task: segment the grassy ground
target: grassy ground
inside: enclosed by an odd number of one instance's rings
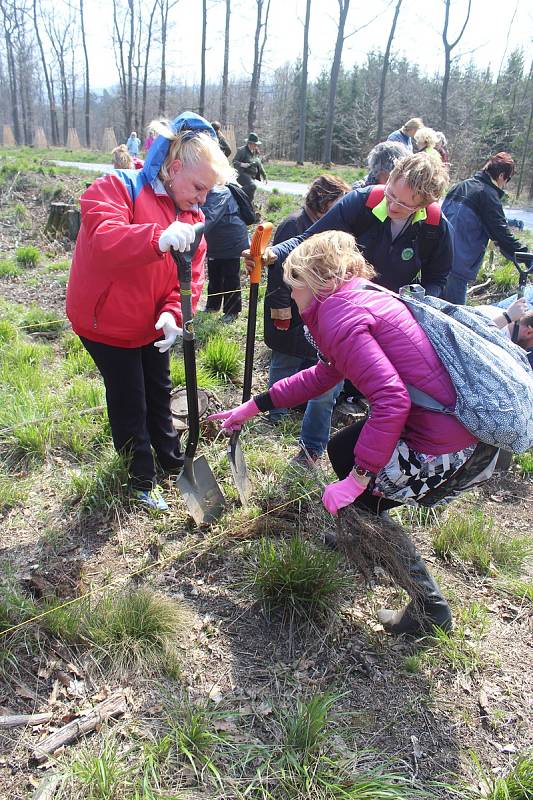
[[[530,553],[532,466],[527,454],[505,475],[439,513],[403,510],[397,516],[411,532],[453,604],[455,631],[415,644],[390,640],[374,619],[377,606],[403,603],[400,593],[379,575],[371,591],[348,563],[323,547],[323,534],[332,524],[319,503],[320,487],[330,476],[326,462],[311,476],[287,466],[296,449],[300,418],[296,413],[277,429],[256,418],[240,436],[254,487],[250,509],[238,506],[222,439],[205,423],[200,444],[227,498],[227,511],[217,524],[201,531],[192,524],[174,487],[164,486],[171,513],[162,516],[141,510],[127,496],[124,464],[113,454],[100,380],[89,357],[66,327],[63,305],[71,253],[64,242],[47,242],[41,235],[50,195],[41,191],[51,178],[37,158],[28,172],[21,162],[0,175],[0,285],[0,547],[0,715],[50,712],[49,722],[1,730],[0,798],[29,799],[45,777],[56,789],[47,797],[104,800],[202,798],[406,800],[413,798],[532,798],[530,620],[533,604]],[[200,378],[215,404],[225,406],[239,399],[246,319],[225,327],[217,316],[198,315]],[[41,740],[121,687],[127,690],[128,712],[50,758],[45,772],[28,757]],[[295,207],[295,198],[258,193],[264,216],[275,223]],[[474,300],[502,296],[499,274],[507,269],[498,256],[484,266],[488,285]],[[253,392],[265,388],[268,360],[259,317]],[[83,176],[52,176],[61,197],[75,199],[84,184]],[[172,376],[177,387],[184,379],[179,349],[172,357]]]

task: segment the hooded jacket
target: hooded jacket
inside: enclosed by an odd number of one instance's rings
[[[427,410],[412,404],[405,384],[415,386],[448,407],[455,407],[456,395],[450,377],[421,327],[401,301],[384,293],[357,288],[362,283],[369,283],[355,278],[324,299],[315,299],[301,314],[326,361],[320,360],[317,365],[278,382],[266,393],[255,399],[260,410],[296,406],[331,389],[343,378],[348,378],[370,402],[371,412],[357,441],[354,452],[356,465],[375,473],[388,463],[400,437],[412,448],[423,453],[436,455],[454,452],[477,442],[476,438],[453,416]]]
[[[454,248],[453,266],[451,272],[467,280],[472,280],[476,277],[482,262],[488,240],[492,239],[498,246],[506,257],[510,257],[523,246],[511,233],[504,214],[501,200],[505,194],[503,190],[496,186],[487,172],[483,170],[476,173],[470,178],[455,185],[444,199],[442,209],[451,224]]]
[[[180,297],[176,265],[171,255],[160,251],[158,245],[161,234],[176,219],[191,224],[205,220],[201,210],[178,211],[157,175],[170,147],[170,140],[160,135],[152,143],[143,167],[139,170],[117,170],[96,180],[81,197],[81,225],[76,244],[67,290],[67,314],[76,333],[90,340],[119,347],[131,348],[143,346],[161,337],[154,325],[162,311],[171,311],[180,327],[182,323]],[[206,244],[203,238],[192,262],[192,302],[194,311],[203,287]],[[170,123],[175,131],[187,129],[215,134],[210,125],[195,113],[185,112]]]

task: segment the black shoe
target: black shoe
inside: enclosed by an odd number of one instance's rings
[[[238,315],[233,313],[227,313],[222,316],[221,321],[226,324],[228,324],[232,323],[236,320]]]

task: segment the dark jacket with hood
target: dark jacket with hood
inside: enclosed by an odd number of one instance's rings
[[[207,195],[206,202],[202,207],[205,217],[205,235],[208,251],[208,258],[217,259],[230,259],[239,258],[242,251],[249,246],[249,237],[247,227],[240,215],[238,205],[231,192],[227,186],[215,186]]]
[[[488,240],[492,239],[498,246],[506,257],[510,257],[522,247],[521,243],[511,234],[504,213],[501,201],[505,193],[492,180],[488,172],[484,170],[474,173],[474,176],[457,184],[450,190],[443,203],[442,209],[452,226],[453,232],[454,255],[452,273],[470,281],[476,277],[482,262]]]
[[[291,299],[291,290],[283,280],[283,265],[278,261],[267,270],[267,288],[264,303],[264,340],[268,347],[283,353],[303,358],[316,358],[316,351],[304,336],[303,323],[300,317],[296,303]],[[303,206],[300,211],[290,215],[278,225],[273,241],[274,245],[300,235],[314,223]],[[280,330],[275,327],[271,314],[271,309],[290,309],[290,324],[288,330]]]

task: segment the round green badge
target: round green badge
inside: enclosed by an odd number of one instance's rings
[[[411,248],[406,248],[402,251],[401,256],[402,260],[407,261],[413,258],[414,254],[414,250]]]

